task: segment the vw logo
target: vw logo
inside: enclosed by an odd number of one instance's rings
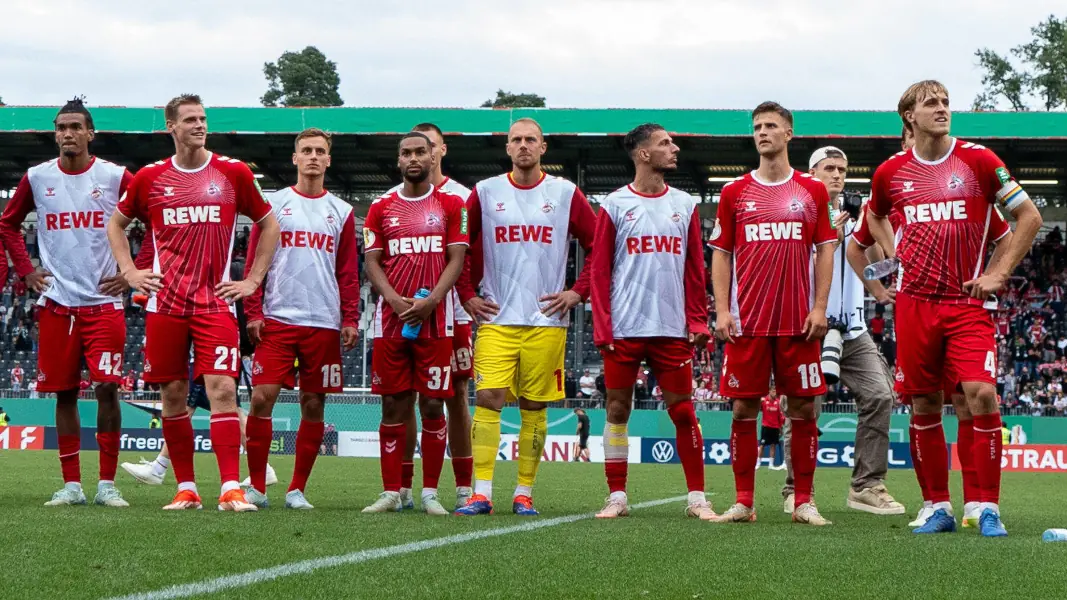
[[[659,441],[654,444],[651,451],[652,456],[655,461],[661,463],[669,462],[674,456],[675,452],[673,445],[667,441]]]

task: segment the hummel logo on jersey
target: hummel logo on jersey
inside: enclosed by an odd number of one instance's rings
[[[389,240],[389,251],[390,255],[427,253],[444,253],[443,236],[422,236],[395,238]]]
[[[86,211],[84,212],[71,212],[53,213],[47,214],[45,218],[46,226],[46,230],[90,229],[103,229],[106,223],[103,211]]]
[[[505,210],[505,206],[503,202],[499,202],[497,203],[496,204],[496,209],[494,209],[498,212],[504,212]]]
[[[905,205],[903,209],[907,224],[961,220],[967,220],[966,201],[961,200],[943,202]]]
[[[201,206],[187,206],[172,208],[164,208],[162,212],[164,225],[177,225],[205,223],[221,223],[221,206]]]
[[[51,197],[55,196],[55,188],[49,187],[47,188],[46,189],[46,196]]]
[[[292,216],[292,212],[291,208],[287,207],[283,208],[281,212],[281,216],[286,217]]]
[[[215,196],[221,193],[221,189],[216,183],[212,181],[209,185],[206,191],[208,195]]]
[[[751,212],[756,211],[755,202],[753,201],[746,201],[746,212]]]
[[[746,241],[752,242],[759,241],[772,241],[787,240],[802,241],[802,222],[767,222],[755,224],[746,224],[744,228],[745,230]]]
[[[400,217],[390,217],[389,220],[388,226],[392,226],[394,227],[399,226]]]
[[[641,236],[626,238],[626,244],[627,254],[668,253],[678,255],[682,255],[682,238],[675,236]]]
[[[175,195],[174,192],[174,187],[170,186],[165,186],[164,189],[163,195],[166,197],[171,197]]]
[[[903,192],[914,192],[914,182],[912,181],[904,181],[903,184]]]
[[[510,226],[497,226],[494,230],[494,238],[496,243],[540,242],[551,245],[552,241],[553,228],[549,226],[544,226],[512,225]]]
[[[635,220],[634,208],[626,212],[624,217],[626,221],[631,222]]]
[[[302,231],[282,231],[280,238],[280,243],[282,248],[309,248],[323,250],[331,254],[335,251],[334,238],[331,234]]]

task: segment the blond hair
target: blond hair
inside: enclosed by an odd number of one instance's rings
[[[918,103],[933,95],[942,93],[948,96],[947,88],[941,83],[935,80],[924,80],[913,84],[907,89],[901,97],[898,103],[898,113],[902,120],[904,127],[910,131],[912,126],[907,122],[904,116],[906,112],[914,110]]]

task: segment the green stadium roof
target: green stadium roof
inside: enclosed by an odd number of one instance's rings
[[[343,134],[395,134],[407,132],[414,123],[428,121],[436,123],[447,133],[474,135],[503,134],[514,120],[524,117],[536,118],[548,135],[621,135],[642,122],[658,122],[672,132],[685,135],[735,137],[751,135],[751,121],[747,110],[611,109],[462,109],[428,108],[232,108],[209,108],[210,129],[217,133],[260,134],[292,134],[312,126]],[[962,112],[954,114],[953,133],[964,138],[1067,138],[1067,113],[1033,112],[1026,113],[992,112],[980,113]],[[899,137],[901,125],[897,113],[886,111],[798,111],[794,113],[796,135],[807,137]],[[162,108],[93,107],[92,111],[98,132],[148,133],[163,131],[164,121]],[[57,107],[24,107],[0,106],[0,132],[50,132]]]

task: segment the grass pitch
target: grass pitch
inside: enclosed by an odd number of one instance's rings
[[[781,509],[780,489],[784,474],[761,469],[757,476],[757,524],[715,525],[682,518],[683,501],[634,511],[630,518],[607,522],[589,519],[458,543],[294,575],[194,597],[201,598],[592,598],[1019,598],[1067,598],[1067,544],[1044,544],[1039,539],[1044,528],[1067,525],[1062,503],[1063,478],[1055,475],[1005,474],[1003,511],[1010,537],[997,540],[982,539],[974,530],[926,537],[914,536],[906,525],[919,505],[918,490],[910,471],[890,471],[889,488],[910,510],[905,517],[878,517],[844,509],[849,473],[844,469],[822,469],[815,475],[820,509],[835,525],[820,529],[794,525]],[[197,469],[205,510],[168,513],[159,510],[174,494],[172,475],[162,488],[138,484],[120,470],[118,484],[132,508],[110,509],[95,506],[51,508],[41,506],[61,484],[55,452],[0,451],[0,565],[4,570],[2,598],[107,598],[145,592],[297,562],[530,523],[510,514],[510,495],[515,476],[515,463],[497,464],[497,516],[432,518],[420,513],[361,515],[359,510],[374,500],[380,488],[378,462],[370,459],[320,458],[306,494],[317,509],[306,513],[283,509],[284,482],[268,490],[273,507],[257,514],[217,513],[217,472],[212,455],[197,455]],[[602,465],[544,463],[534,495],[543,520],[595,512],[606,494]],[[686,491],[678,465],[630,465],[630,503],[681,496]],[[712,503],[719,512],[734,501],[729,467],[707,468]],[[96,453],[82,453],[87,497],[95,493]],[[451,466],[446,462],[441,488],[446,506],[452,506]],[[283,481],[292,471],[291,457],[271,457]],[[959,497],[959,474],[953,474],[954,494]],[[125,452],[120,460],[136,460],[138,455]]]

